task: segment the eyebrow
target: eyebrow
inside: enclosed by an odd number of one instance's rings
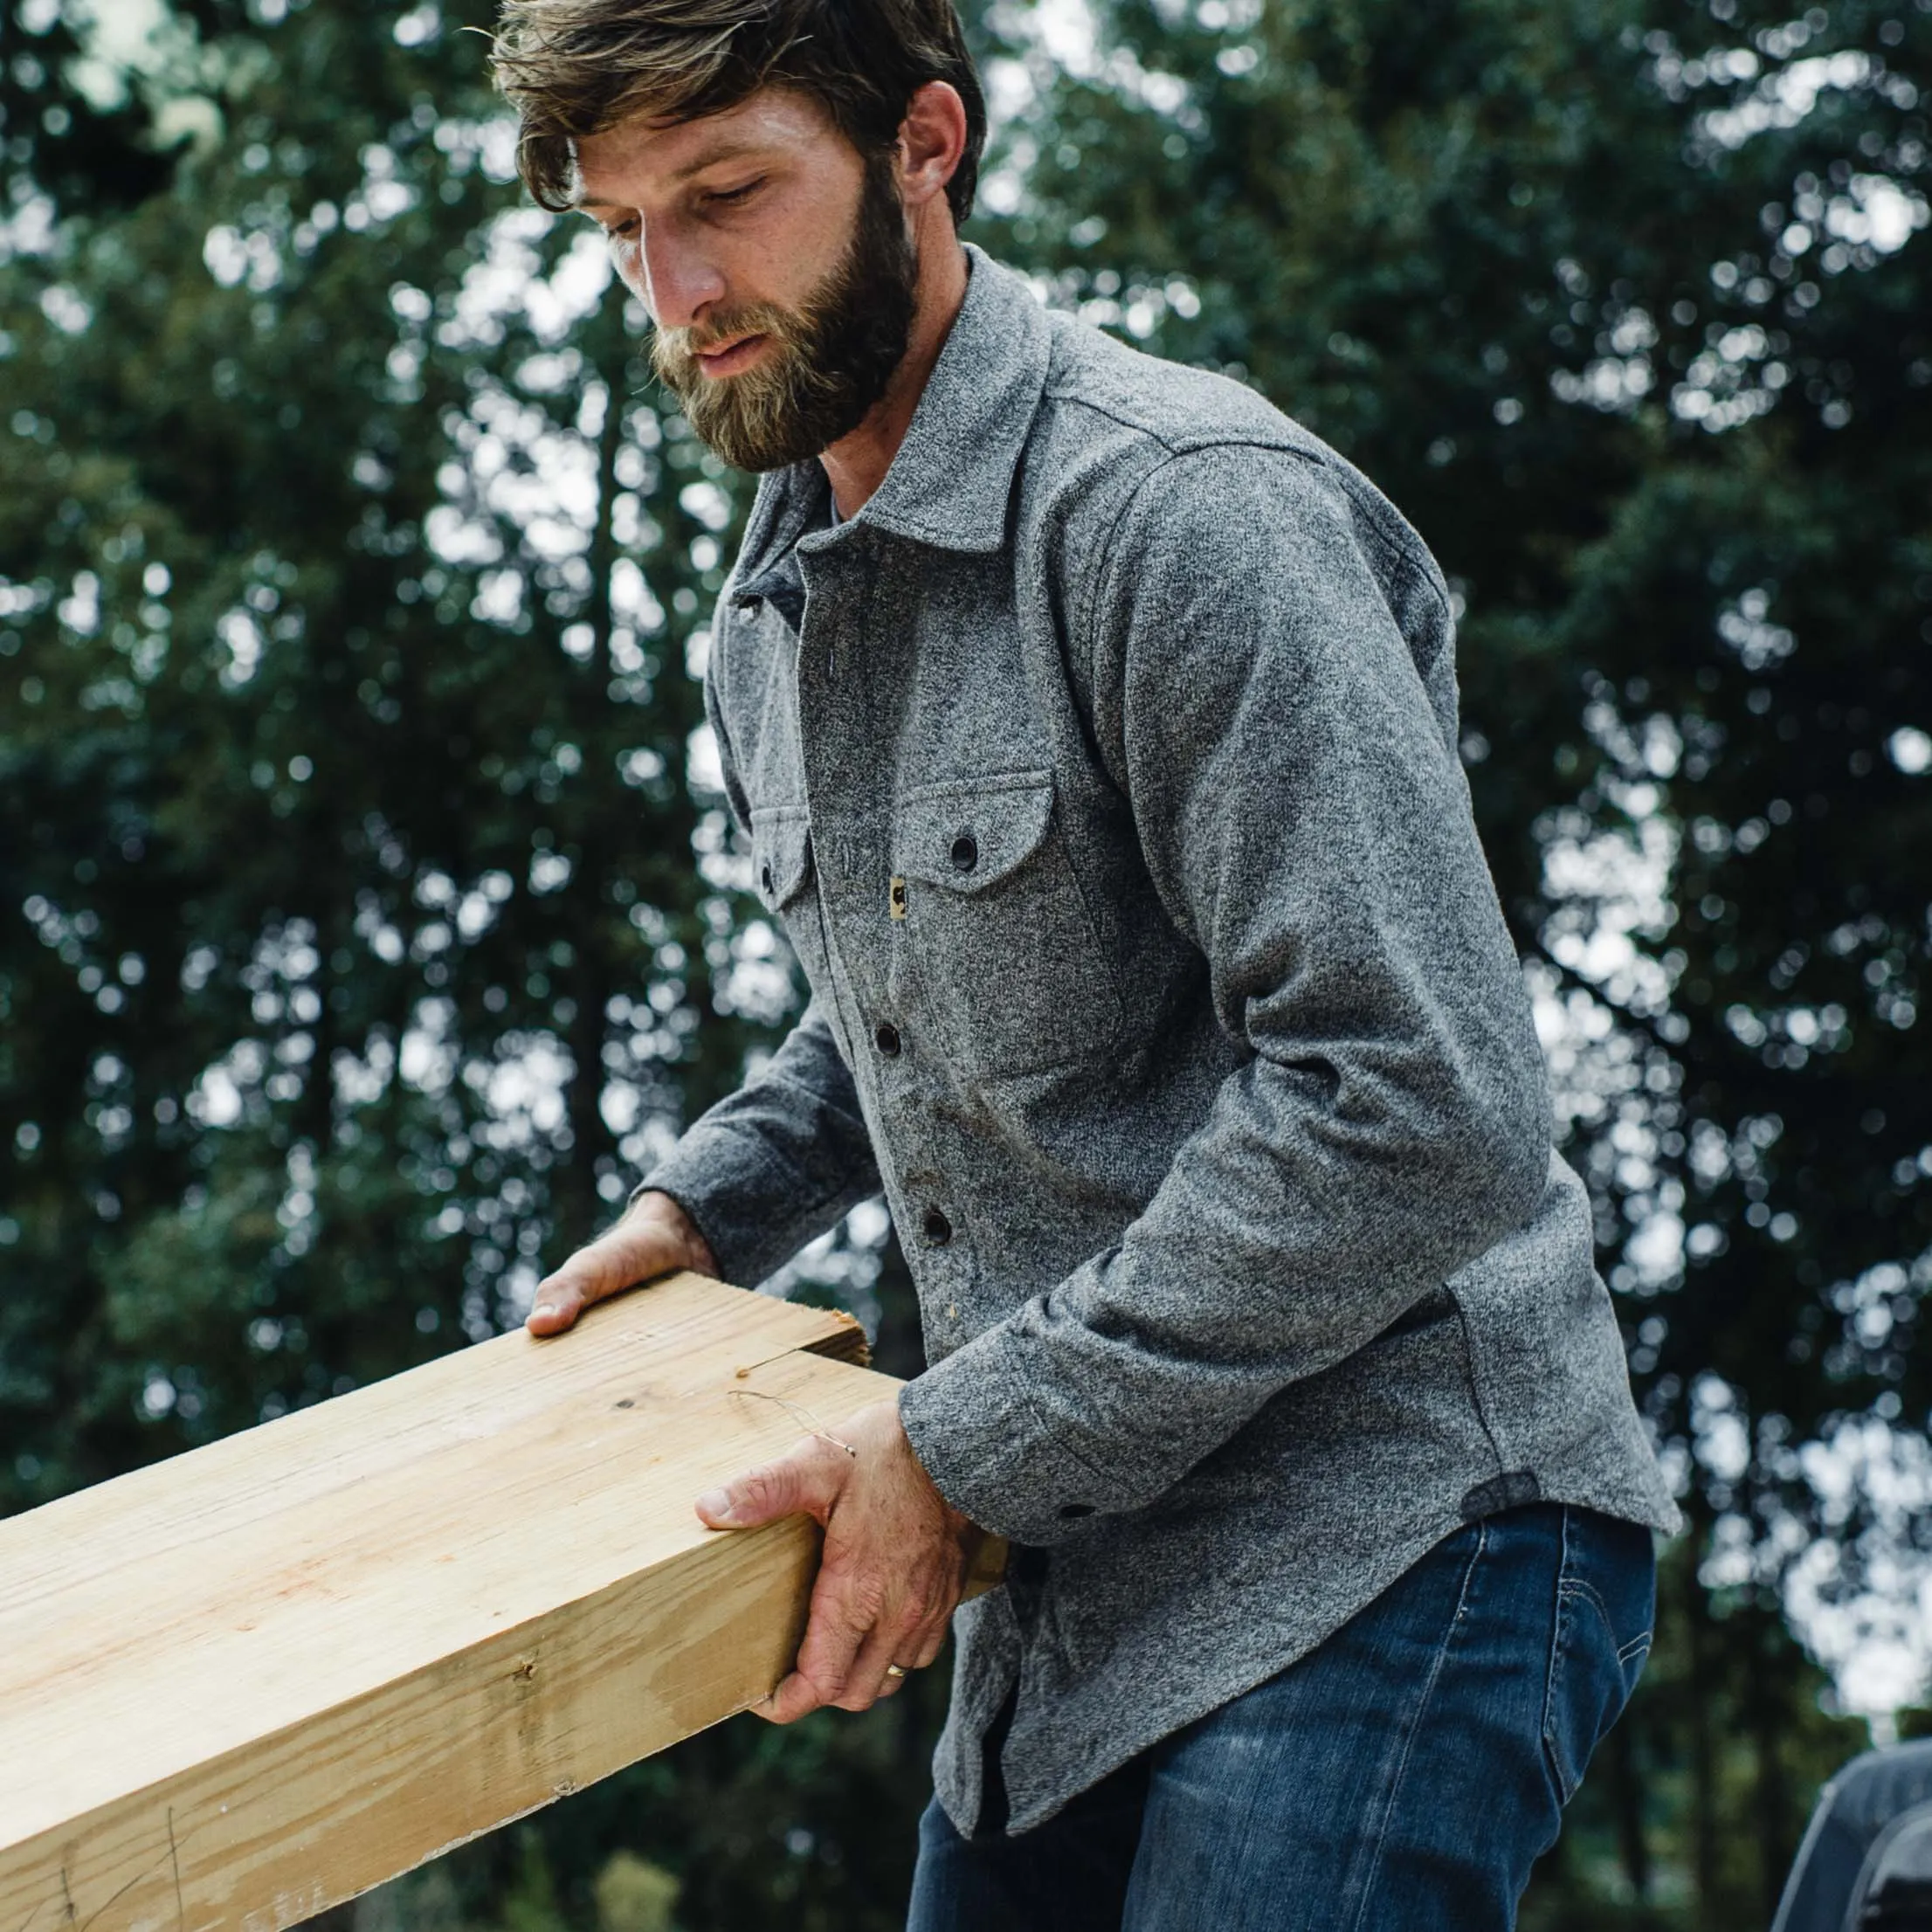
[[[671,172],[669,178],[675,182],[683,182],[716,165],[752,155],[766,151],[766,145],[750,139],[726,142]],[[581,196],[572,201],[571,207],[589,214],[598,208],[615,208],[626,205]]]

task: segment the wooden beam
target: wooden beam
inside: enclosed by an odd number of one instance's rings
[[[695,1494],[795,1441],[805,1414],[828,1424],[897,1385],[863,1367],[864,1335],[850,1320],[681,1274],[594,1309],[569,1334],[545,1342],[511,1334],[0,1523],[0,1932],[275,1932],[756,1702],[790,1666],[818,1557],[817,1528],[801,1518],[744,1534],[707,1531],[691,1511]]]

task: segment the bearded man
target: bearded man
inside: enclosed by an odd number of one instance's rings
[[[720,1530],[809,1511],[826,1532],[807,1633],[766,1715],[868,1708],[956,1639],[953,1700],[921,1832],[910,1920],[917,1929],[1501,1929],[1648,1649],[1653,1536],[1676,1515],[1632,1402],[1582,1183],[1554,1152],[1543,1066],[1459,764],[1450,598],[1424,542],[1366,478],[1238,383],[1149,358],[1037,303],[1023,279],[960,242],[985,128],[982,94],[948,0],[514,0],[495,52],[535,198],[590,213],[656,327],[656,365],[700,437],[762,481],[713,625],[705,690],[727,795],[762,902],[790,935],[811,997],[773,1059],[688,1130],[613,1228],[541,1283],[529,1326],[554,1334],[588,1304],[680,1265],[752,1282],[882,1189],[918,1287],[928,1366],[899,1394],[814,1438],[696,1503]],[[983,1531],[1011,1539],[1006,1582],[956,1614],[968,1545]]]

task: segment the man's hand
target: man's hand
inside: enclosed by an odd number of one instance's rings
[[[613,1228],[571,1255],[559,1268],[539,1283],[525,1327],[535,1336],[554,1335],[569,1328],[586,1308],[642,1281],[680,1268],[715,1276],[718,1266],[700,1231],[673,1198],[660,1192],[641,1194]]]
[[[791,1515],[809,1514],[825,1528],[823,1556],[811,1601],[808,1626],[792,1671],[756,1710],[776,1722],[790,1722],[826,1704],[857,1712],[899,1689],[904,1673],[935,1661],[965,1584],[969,1553],[982,1533],[942,1498],[907,1440],[894,1401],[873,1403],[825,1432],[857,1453],[819,1437],[808,1438],[785,1455],[697,1498],[697,1514],[714,1528],[750,1528]]]

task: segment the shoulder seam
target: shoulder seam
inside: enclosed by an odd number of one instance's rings
[[[1232,429],[1183,438],[1165,433],[1142,420],[1121,412],[1093,397],[1072,390],[1056,389],[1050,381],[1042,393],[1045,398],[1086,410],[1147,438],[1175,457],[1217,447],[1251,447],[1274,451],[1298,458],[1320,469],[1330,467],[1319,450],[1305,449],[1289,438]]]
[[[1252,448],[1294,459],[1323,472],[1333,468],[1317,452],[1302,451],[1291,445],[1237,436],[1217,438],[1177,448],[1154,431],[1143,431],[1150,441],[1168,452],[1134,484],[1107,526],[1079,615],[1079,636],[1089,639],[1094,611],[1101,586],[1107,576],[1119,529],[1142,494],[1154,479],[1176,462],[1217,449]]]
[[[1294,457],[1316,469],[1339,475],[1353,505],[1368,513],[1363,521],[1410,576],[1420,579],[1451,622],[1455,615],[1446,590],[1418,534],[1390,513],[1393,507],[1349,488],[1347,467],[1328,461],[1323,450],[1306,448],[1291,439],[1234,430],[1184,438],[1166,433],[1097,399],[1056,385],[1051,373],[1042,392],[1045,398],[1078,407],[1129,430],[1166,452],[1129,493],[1108,529],[1101,552],[1101,566],[1093,580],[1088,602],[1088,616],[1121,521],[1144,485],[1172,459],[1218,448],[1255,448]]]

